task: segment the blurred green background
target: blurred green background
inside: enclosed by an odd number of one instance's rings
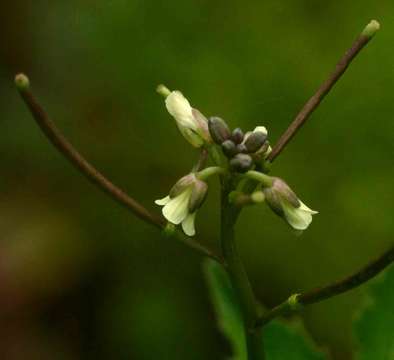
[[[273,174],[284,177],[305,203],[320,212],[307,232],[298,238],[270,211],[263,206],[245,210],[238,227],[238,242],[258,295],[269,307],[297,292],[329,282],[352,271],[393,244],[394,66],[394,3],[390,1],[330,1],[298,0],[241,1],[53,0],[19,0],[0,4],[0,359],[220,359],[229,347],[216,328],[201,269],[201,259],[183,245],[165,238],[95,189],[58,154],[41,134],[13,87],[14,74],[21,71],[28,73],[37,96],[73,144],[109,178],[155,212],[160,210],[152,202],[165,194],[174,182],[188,171],[198,155],[179,134],[155,89],[158,82],[182,91],[205,115],[221,115],[233,127],[240,126],[246,130],[265,124],[273,143],[371,18],[379,19],[383,29],[361,54],[303,130],[275,163]],[[363,299],[363,288],[303,311],[304,324],[318,343],[329,348],[334,359],[351,359],[354,346],[350,323]],[[213,184],[209,199],[197,219],[198,238],[217,249],[218,190]]]

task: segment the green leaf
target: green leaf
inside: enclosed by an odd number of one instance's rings
[[[217,316],[219,327],[230,343],[233,351],[232,360],[247,360],[246,341],[242,316],[229,279],[223,268],[217,263],[211,260],[207,260],[204,264],[204,269],[211,297]],[[266,351],[266,360],[321,360],[326,359],[325,355],[313,349],[311,345],[299,331],[295,327],[291,327],[275,320],[264,329],[264,343]]]
[[[303,336],[303,330],[300,323],[293,326],[277,321],[273,321],[264,329],[264,344],[267,356],[267,360],[319,360],[328,359],[328,357],[322,352],[314,348],[312,341]]]
[[[369,289],[369,303],[364,310],[355,325],[355,331],[358,341],[358,348],[356,360],[394,360],[394,267],[391,267],[383,276],[372,283]]]
[[[216,313],[219,328],[229,341],[231,345],[233,353],[232,360],[247,360],[246,343],[243,321],[241,313],[237,303],[227,274],[219,264],[212,260],[207,260],[204,264],[204,270],[206,277],[210,294]]]

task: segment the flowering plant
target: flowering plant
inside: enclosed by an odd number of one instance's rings
[[[178,91],[171,91],[161,84],[156,90],[165,97],[166,107],[186,141],[200,152],[200,159],[190,172],[182,176],[173,186],[165,197],[155,201],[157,205],[162,206],[162,216],[152,213],[111,182],[86,161],[59,131],[32,94],[28,78],[22,74],[16,76],[16,84],[23,99],[40,127],[51,142],[92,182],[141,219],[163,231],[166,235],[180,240],[196,251],[210,259],[205,268],[222,328],[232,343],[234,358],[241,359],[274,359],[272,348],[266,351],[263,345],[263,331],[271,321],[282,315],[297,312],[305,306],[336,296],[362,284],[379,273],[394,261],[394,248],[390,249],[381,256],[356,273],[332,284],[299,294],[293,294],[285,301],[269,310],[264,309],[257,300],[236,246],[235,225],[244,206],[265,204],[291,228],[299,233],[309,228],[316,212],[304,204],[284,180],[270,175],[272,164],[335,84],[361,49],[369,42],[379,28],[377,21],[371,21],[338,64],[334,72],[306,104],[275,145],[271,147],[266,127],[261,125],[245,133],[240,127],[231,131],[224,119],[215,116],[207,118],[198,110]],[[203,205],[208,192],[208,182],[212,176],[219,176],[221,192],[221,228],[220,235],[221,255],[217,254],[203,245],[194,238],[196,231],[196,215]],[[290,334],[282,333],[284,339]],[[206,166],[210,158],[211,166]]]

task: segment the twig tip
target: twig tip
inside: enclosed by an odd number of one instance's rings
[[[30,83],[29,79],[25,74],[21,73],[15,76],[15,83],[19,91],[20,90],[26,90],[30,87]]]
[[[365,27],[362,33],[363,36],[367,36],[368,38],[372,38],[380,28],[380,23],[376,20],[371,20],[369,24]]]

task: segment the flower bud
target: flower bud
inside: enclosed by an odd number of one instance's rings
[[[225,141],[229,139],[231,134],[229,129],[227,125],[224,120],[218,117],[210,117],[208,121],[208,125],[210,134],[214,142],[220,145],[221,144]]]
[[[191,194],[189,200],[188,208],[190,213],[193,213],[200,208],[204,201],[206,197],[208,189],[208,185],[203,181],[199,180],[198,179],[194,185],[194,186]]]
[[[252,159],[249,155],[245,154],[237,154],[234,158],[230,160],[230,168],[234,171],[238,172],[243,173],[247,171],[252,167],[253,163]]]
[[[267,134],[260,131],[255,131],[249,135],[246,140],[244,144],[247,149],[248,153],[254,153],[260,149],[263,146],[267,139]]]
[[[238,153],[247,153],[248,151],[245,145],[246,144],[240,143],[242,144],[238,144],[236,147]]]
[[[243,131],[239,128],[235,128],[232,133],[231,138],[233,140],[235,144],[241,144],[244,139],[244,135]]]
[[[265,196],[263,192],[259,190],[260,191],[257,191],[253,192],[250,196],[253,203],[261,203],[265,201]]]
[[[236,146],[232,140],[225,140],[221,145],[222,150],[225,155],[229,158],[231,158],[238,153]]]
[[[21,74],[16,75],[15,79],[15,83],[17,87],[20,91],[28,90],[30,86],[30,81],[28,77],[24,74],[21,73]]]

